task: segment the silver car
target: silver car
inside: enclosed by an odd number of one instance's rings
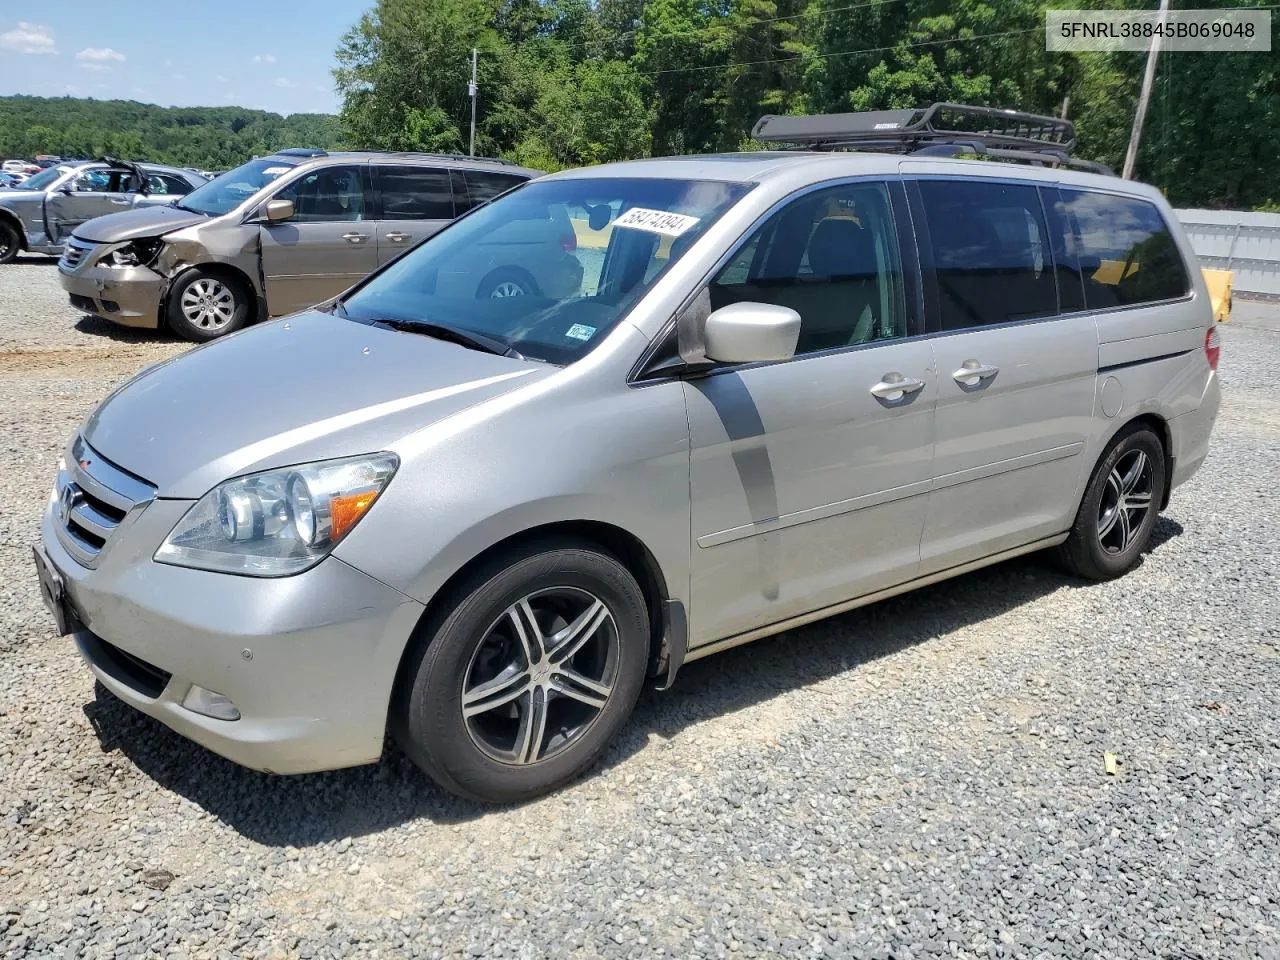
[[[21,251],[59,256],[73,230],[89,220],[136,207],[168,205],[208,181],[197,174],[171,167],[104,158],[98,161],[61,164],[44,169],[0,195],[0,264],[11,262]]]
[[[51,491],[35,559],[48,606],[102,683],[119,698],[236,763],[283,774],[377,761],[387,732],[444,788],[487,801],[515,801],[548,791],[588,769],[625,722],[647,677],[668,688],[685,662],[1024,553],[1050,549],[1085,579],[1116,578],[1139,563],[1161,509],[1204,460],[1219,403],[1217,334],[1193,252],[1159,191],[1110,176],[1003,163],[862,153],[773,153],[629,162],[550,175],[471,212],[326,307],[260,326],[145,371],[106,399],[71,440]],[[481,300],[442,285],[459,256],[499,243],[513,221],[552,218],[568,210],[585,276],[579,291],[552,296],[550,276],[532,275],[542,292]]]
[[[245,164],[214,179],[171,206],[104,217],[77,227],[59,264],[60,281],[75,308],[123,325],[154,328],[162,326],[197,343],[223,336],[257,320],[292,313],[333,298],[377,268],[401,254],[466,210],[534,177],[538,172],[495,160],[419,154],[332,153],[311,149],[289,149]],[[448,280],[469,297],[511,296],[533,291],[530,278],[537,271],[551,296],[568,296],[577,290],[581,274],[566,245],[575,238],[566,222],[541,221],[522,244],[503,244],[509,259],[485,264],[473,256],[449,272]]]

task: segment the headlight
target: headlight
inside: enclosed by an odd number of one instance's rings
[[[148,265],[154,261],[162,244],[162,240],[158,238],[153,238],[133,241],[125,244],[104,256],[100,262],[105,265],[115,267],[131,267],[143,265]]]
[[[399,465],[395,454],[380,454],[314,463],[254,474],[224,482],[205,495],[177,524],[153,557],[158,562],[211,571],[266,577],[288,576],[304,571],[324,558],[361,519],[381,493]]]

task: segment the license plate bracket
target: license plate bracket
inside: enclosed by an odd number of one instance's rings
[[[73,632],[78,619],[73,612],[66,598],[65,584],[62,577],[39,547],[33,547],[33,555],[43,601],[54,619],[58,637],[65,636]]]

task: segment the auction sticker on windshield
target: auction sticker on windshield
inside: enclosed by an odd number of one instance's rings
[[[700,218],[657,210],[636,207],[629,210],[615,221],[615,227],[627,227],[677,237],[681,235],[699,223]]]

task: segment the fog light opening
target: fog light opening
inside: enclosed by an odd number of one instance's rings
[[[241,714],[232,701],[224,695],[193,684],[186,695],[182,704],[184,708],[215,719],[231,721],[240,719]]]

